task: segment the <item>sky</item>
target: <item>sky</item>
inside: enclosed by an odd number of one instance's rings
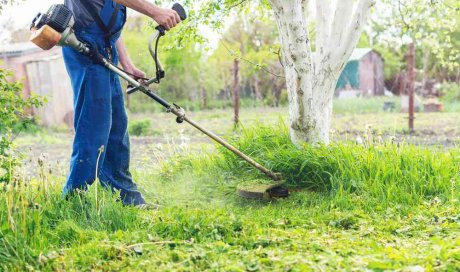
[[[3,28],[6,23],[11,24],[16,28],[27,27],[38,12],[46,12],[52,4],[60,3],[64,2],[61,0],[25,0],[12,5],[8,5],[4,7],[4,10],[0,16],[0,27],[1,32],[0,36],[5,33],[5,29]]]

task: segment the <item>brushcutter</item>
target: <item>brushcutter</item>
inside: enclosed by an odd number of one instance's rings
[[[73,28],[75,21],[72,13],[64,4],[52,5],[46,14],[38,14],[33,21],[31,25],[32,36],[31,41],[44,50],[48,50],[56,46],[67,46],[71,47],[77,51],[90,57],[95,61],[115,73],[128,82],[127,94],[132,94],[139,91],[155,101],[165,108],[167,112],[176,116],[176,122],[179,124],[186,122],[200,131],[263,173],[272,180],[269,184],[250,184],[238,187],[238,194],[243,197],[248,198],[259,198],[268,199],[280,197],[286,197],[290,194],[283,186],[282,176],[269,170],[212,132],[206,129],[196,122],[187,116],[185,110],[178,105],[167,101],[154,92],[149,86],[154,83],[159,84],[161,79],[165,77],[165,72],[158,58],[158,47],[160,38],[166,34],[165,28],[161,25],[156,27],[154,32],[150,39],[149,46],[149,51],[155,63],[156,71],[155,77],[141,81],[137,78],[115,65],[96,50],[92,50],[90,45],[78,40]],[[173,5],[172,9],[176,11],[183,21],[187,18],[186,12],[180,4],[177,3]]]

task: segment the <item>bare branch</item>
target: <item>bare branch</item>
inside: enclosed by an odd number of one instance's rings
[[[241,5],[249,1],[247,0],[241,0],[241,1],[230,6],[229,5],[229,9],[231,9]]]
[[[274,73],[271,71],[267,69],[260,64],[254,62],[250,60],[246,59],[241,56],[241,54],[236,54],[234,50],[231,50],[223,40],[222,39],[222,44],[229,54],[236,59],[244,61],[250,64],[267,73],[276,77],[281,78],[285,78],[285,77]]]
[[[411,28],[410,24],[406,22],[405,16],[407,15],[407,10],[406,12],[403,16],[403,13],[401,7],[401,6],[405,5],[400,1],[402,0],[398,0],[398,8],[399,14],[401,18],[401,20],[406,28],[409,30],[411,29]]]

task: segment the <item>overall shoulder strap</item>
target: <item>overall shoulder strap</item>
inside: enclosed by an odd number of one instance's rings
[[[120,5],[117,3],[114,9],[114,11],[111,17],[108,25],[107,26],[107,30],[109,30],[110,31],[113,27],[116,21],[118,13],[120,9]],[[114,34],[115,33],[117,33],[115,32],[113,33],[111,33],[110,36]]]
[[[90,14],[98,25],[104,32],[104,37],[108,46],[109,43],[112,36],[120,31],[120,30],[111,31],[113,27],[116,22],[117,16],[121,7],[118,3],[116,4],[108,25],[106,25],[101,17],[98,13],[91,0],[80,0],[84,5],[85,8]]]
[[[90,0],[79,0],[82,2],[83,6],[90,14],[101,29],[106,33],[110,32],[109,31],[109,30],[105,24],[97,11],[96,7],[94,6],[92,1]],[[114,17],[113,14],[112,17]]]

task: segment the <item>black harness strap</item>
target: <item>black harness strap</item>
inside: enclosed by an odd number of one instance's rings
[[[83,2],[85,8],[90,14],[98,25],[105,33],[104,37],[106,41],[106,42],[108,46],[111,37],[118,32],[119,32],[119,30],[111,32],[110,30],[112,29],[116,21],[118,13],[120,9],[120,5],[116,4],[114,11],[111,17],[108,26],[107,24],[106,26],[101,17],[98,13],[96,8],[94,6],[92,1],[88,0],[81,0],[81,2]]]
[[[115,8],[108,25],[107,26],[107,30],[109,30],[109,31],[113,28],[117,18],[118,12],[120,9],[120,5],[118,4],[116,4]],[[117,32],[116,30],[115,32],[110,34],[110,36],[111,36]]]

